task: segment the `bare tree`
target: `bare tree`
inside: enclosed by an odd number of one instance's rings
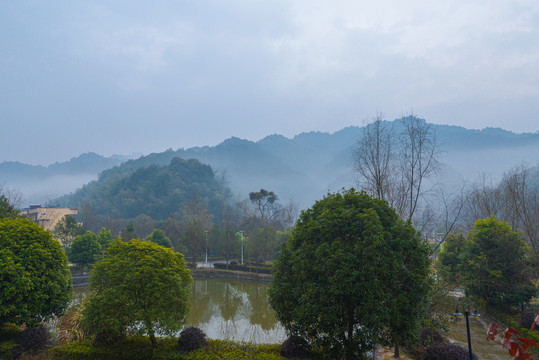
[[[407,197],[407,208],[403,218],[411,220],[418,206],[419,199],[424,193],[425,179],[434,173],[439,169],[439,150],[436,139],[436,134],[429,123],[412,115],[411,115],[403,119],[403,129],[399,137],[400,141],[400,153],[399,157],[400,169],[404,179],[406,188],[405,193]]]
[[[364,127],[362,136],[357,143],[357,147],[354,152],[354,169],[363,179],[367,191],[377,198],[387,200],[392,182],[391,176],[392,148],[392,128],[385,122],[382,114],[378,113],[372,120],[372,122]]]
[[[502,181],[503,192],[506,198],[507,208],[511,210],[514,227],[520,228],[526,235],[535,255],[538,256],[539,244],[539,165],[532,169],[524,166],[519,166],[506,173]]]
[[[483,175],[480,181],[472,186],[468,193],[466,211],[466,218],[470,228],[475,220],[488,217],[493,215],[500,219],[507,221],[514,229],[520,229],[526,236],[528,243],[532,249],[535,257],[539,259],[539,165],[532,167],[520,165],[505,173],[499,182],[495,183]]]
[[[3,196],[13,209],[20,209],[23,201],[22,194],[18,191],[4,186],[4,185],[0,184],[0,196]]]
[[[156,227],[157,222],[149,216],[145,214],[141,214],[132,220],[133,225],[135,233],[137,234],[139,238],[144,239],[153,232]]]
[[[401,120],[402,130],[397,135],[393,130],[383,119],[382,114],[377,114],[371,123],[365,127],[354,153],[354,167],[365,189],[376,197],[388,201],[391,205],[403,219],[412,220],[421,199],[425,192],[425,180],[436,172],[439,168],[439,147],[434,130],[426,121],[413,115],[407,116]]]
[[[480,181],[481,182],[473,184],[468,192],[466,206],[466,216],[469,223],[472,224],[475,220],[489,217],[489,216],[494,215],[501,218],[505,206],[504,202],[503,195],[498,186],[493,184],[491,180],[487,179],[486,175],[482,174]]]

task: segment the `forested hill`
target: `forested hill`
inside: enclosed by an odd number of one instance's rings
[[[156,220],[161,220],[178,211],[183,203],[190,200],[195,196],[207,202],[210,213],[218,213],[231,195],[230,191],[216,176],[210,166],[202,164],[196,159],[185,160],[174,156],[167,165],[152,164],[144,167],[131,167],[126,164],[103,172],[96,181],[91,182],[72,194],[57,199],[57,203],[64,206],[77,207],[83,204],[91,208],[100,215],[107,215],[127,219],[131,219],[143,214],[147,215]]]

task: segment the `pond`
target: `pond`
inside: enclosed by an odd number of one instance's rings
[[[226,279],[194,279],[190,303],[190,312],[188,316],[186,326],[196,326],[203,330],[210,339],[224,339],[257,343],[281,343],[286,337],[285,330],[275,317],[275,313],[268,303],[268,284],[254,281]],[[73,302],[78,303],[85,297],[86,287],[74,288]]]

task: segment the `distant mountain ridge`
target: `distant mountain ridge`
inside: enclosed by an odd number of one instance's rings
[[[0,185],[20,191],[23,195],[25,202],[25,206],[32,204],[44,203],[53,198],[64,194],[73,191],[84,184],[96,178],[99,173],[114,166],[115,166],[137,155],[123,156],[125,155],[114,155],[107,157],[91,152],[87,152],[62,163],[57,162],[48,166],[36,165],[29,165],[14,161],[8,161],[0,163]]]
[[[217,145],[165,151],[114,164],[109,168],[96,171],[94,177],[101,170],[100,179],[112,176],[119,172],[128,173],[153,164],[166,165],[175,157],[186,159],[193,158],[211,166],[217,172],[224,173],[230,188],[245,197],[248,192],[265,188],[276,192],[283,201],[293,200],[303,208],[311,205],[313,201],[322,197],[325,193],[354,185],[355,177],[352,169],[354,148],[363,128],[351,126],[333,133],[313,132],[302,133],[290,138],[277,134],[269,135],[256,142],[232,137]],[[534,164],[539,161],[539,132],[533,133],[517,134],[501,129],[489,128],[481,130],[471,130],[456,126],[431,124],[437,134],[437,138],[442,150],[441,160],[445,165],[442,176],[453,181],[474,180],[482,173],[493,176],[499,176],[505,171],[523,162]],[[58,164],[58,174],[68,168],[75,169],[77,164],[83,164],[82,158],[80,162]],[[402,125],[402,118],[389,122],[397,133]],[[0,184],[4,178],[3,173],[10,165],[3,162],[0,166]],[[79,166],[77,171],[82,171],[85,166]]]

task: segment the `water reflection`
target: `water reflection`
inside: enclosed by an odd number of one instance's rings
[[[258,343],[281,343],[286,337],[284,329],[277,320],[267,300],[267,294],[268,284],[241,280],[221,279],[194,279],[190,303],[190,312],[185,326],[196,326],[202,329],[211,339],[225,339]],[[87,292],[87,287],[75,287],[71,303],[76,304],[82,302]]]
[[[211,339],[227,339],[239,341],[249,341],[259,343],[281,343],[285,338],[285,331],[276,319],[273,311],[267,301],[267,284],[237,280],[219,279],[195,279],[191,299],[191,310],[187,320],[187,326],[196,326],[202,329]]]

